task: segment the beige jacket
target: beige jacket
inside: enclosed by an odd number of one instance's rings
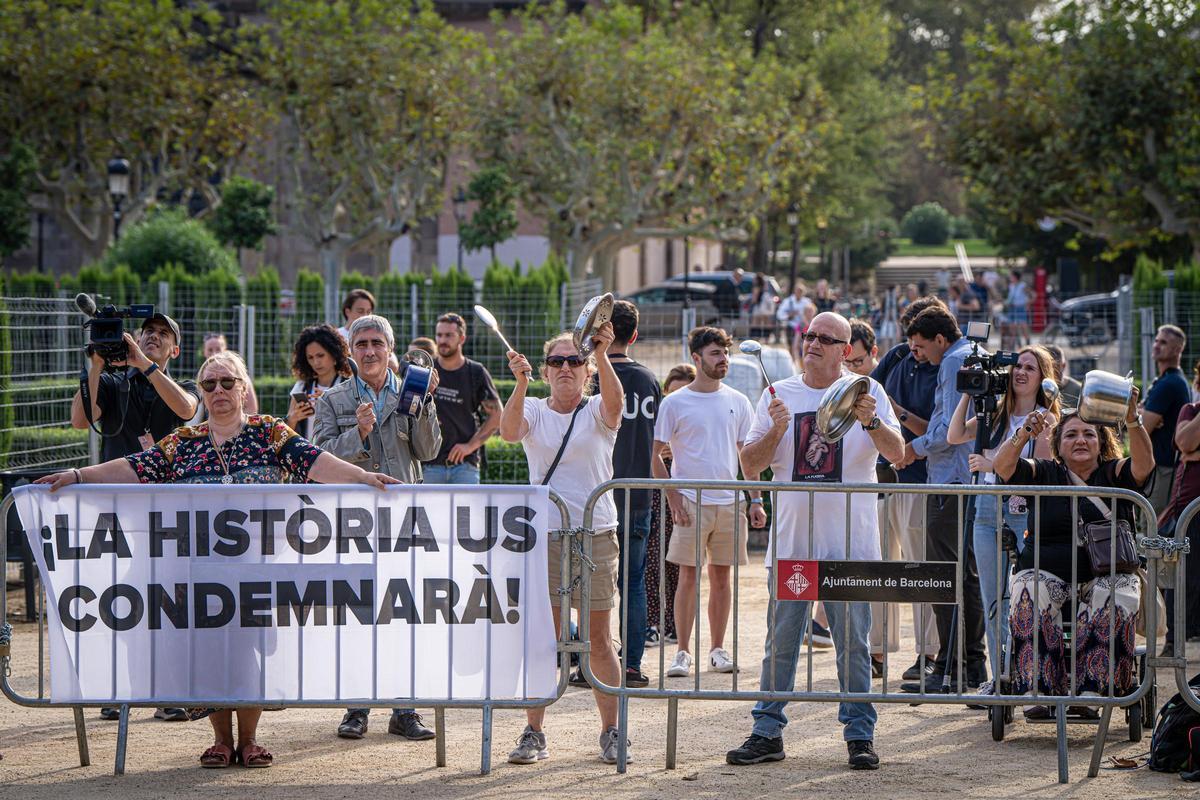
[[[365,444],[358,434],[356,412],[358,401],[355,380],[351,379],[328,390],[317,400],[312,442],[320,448],[372,472],[381,472],[406,483],[420,483],[422,479],[421,462],[434,459],[440,450],[442,439],[436,413],[436,403],[427,402],[417,417],[410,417],[398,412],[399,399],[394,392],[389,392],[383,410]]]

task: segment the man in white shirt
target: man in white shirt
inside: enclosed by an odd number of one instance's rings
[[[754,413],[745,395],[721,383],[729,368],[728,350],[733,341],[723,329],[700,326],[689,333],[689,348],[697,373],[693,382],[662,399],[656,419],[651,467],[654,477],[687,480],[736,480],[740,453]],[[693,662],[688,638],[696,616],[696,585],[699,569],[707,560],[710,587],[708,609],[711,643],[709,666],[713,671],[729,673],[736,668],[731,656],[722,646],[732,601],[730,574],[732,564],[747,564],[745,518],[736,513],[735,490],[704,491],[667,489],[665,493],[675,527],[665,560],[680,566],[674,609],[679,648],[666,674],[670,677],[687,677]],[[759,529],[767,523],[760,492],[751,492],[750,520]],[[669,444],[674,461],[670,474],[661,454]]]
[[[853,409],[859,424],[837,442],[829,442],[816,430],[816,412],[826,389],[843,375],[844,363],[850,352],[850,325],[845,318],[831,311],[816,315],[805,334],[804,373],[775,384],[775,398],[764,392],[741,455],[744,475],[757,474],[769,466],[775,481],[875,483],[877,456],[894,462],[903,456],[904,444],[898,421],[882,387],[869,377],[869,391],[860,396]],[[814,530],[808,528],[810,495],[803,492],[779,492],[775,499],[777,539],[768,550],[767,565],[773,570],[772,557],[783,559],[881,560],[876,494],[852,494],[848,531],[845,526],[847,494],[812,494]],[[825,607],[833,634],[841,691],[864,694],[871,691],[871,669],[868,638],[872,621],[868,602],[828,602]],[[776,600],[771,609],[760,684],[762,691],[790,692],[794,688],[797,659],[810,611],[808,602]],[[784,701],[758,702],[753,711],[754,731],[742,746],[727,753],[727,763],[741,765],[783,760]],[[876,712],[870,703],[841,703],[839,710],[852,769],[877,769],[880,762],[872,747]]]

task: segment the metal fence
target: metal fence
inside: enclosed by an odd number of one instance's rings
[[[629,700],[638,699],[668,700],[666,768],[676,767],[678,704],[681,700],[804,702],[850,702],[907,704],[975,704],[989,707],[993,734],[999,726],[1001,736],[1014,706],[1029,704],[1052,706],[1056,711],[1058,769],[1060,782],[1068,781],[1066,727],[1069,707],[1086,706],[1101,709],[1096,737],[1088,776],[1096,775],[1114,708],[1127,708],[1130,740],[1139,741],[1145,724],[1152,725],[1155,708],[1155,668],[1168,663],[1151,657],[1157,653],[1157,605],[1150,601],[1146,621],[1146,647],[1138,652],[1134,690],[1115,697],[1116,651],[1114,603],[1108,604],[1107,658],[1107,696],[1081,694],[1076,678],[1077,640],[1071,637],[1069,689],[1066,694],[1046,694],[1039,688],[1044,672],[1038,649],[1038,635],[1033,635],[1033,691],[1029,694],[1010,694],[1004,673],[997,677],[994,694],[965,692],[966,624],[964,617],[964,515],[962,501],[957,526],[958,558],[955,564],[956,626],[951,635],[955,643],[950,656],[957,669],[943,694],[928,693],[923,682],[920,693],[895,692],[889,682],[888,647],[884,647],[882,689],[868,692],[822,691],[814,686],[812,638],[797,669],[806,673],[804,687],[789,691],[739,687],[739,664],[743,664],[746,651],[739,639],[739,568],[735,560],[732,570],[732,653],[734,665],[728,689],[702,688],[698,668],[692,686],[680,689],[666,682],[665,649],[660,649],[658,685],[633,689],[622,677],[620,685],[607,685],[594,676],[587,653],[581,667],[594,689],[619,697],[618,772],[625,771]],[[780,492],[807,494],[807,553],[814,552],[816,495],[841,494],[847,498],[844,525],[845,553],[851,552],[851,497],[855,495],[883,496],[902,495],[952,495],[964,500],[973,497],[979,502],[998,502],[1001,495],[1028,496],[1032,529],[1028,532],[1035,554],[1034,609],[1038,608],[1042,536],[1040,510],[1044,497],[1070,497],[1073,526],[1078,528],[1079,500],[1094,496],[1111,505],[1114,531],[1111,541],[1115,557],[1116,501],[1132,502],[1137,514],[1138,529],[1143,535],[1155,532],[1155,513],[1144,495],[1124,489],[1086,487],[992,486],[759,482],[745,481],[623,480],[605,483],[593,491],[584,506],[583,532],[592,532],[596,504],[613,489],[694,489],[698,506],[703,504],[703,491],[736,490],[735,515],[742,512],[741,492],[753,490],[772,495],[772,507]],[[1147,549],[1148,597],[1157,592],[1161,550]],[[701,652],[700,580],[696,582],[694,631],[678,631],[681,640],[694,635],[694,652]],[[770,576],[779,574],[778,514],[771,514]],[[587,641],[591,595],[589,581],[582,581],[581,639]],[[1068,578],[1076,604],[1079,600],[1078,548],[1072,550],[1071,572]],[[846,659],[840,672],[849,676],[849,628],[843,641],[834,640],[838,659]],[[769,636],[777,606],[776,581],[770,578]],[[695,516],[696,564],[701,564],[699,512]],[[882,641],[888,642],[888,603],[884,602]],[[664,576],[666,546],[659,546],[659,575]],[[997,559],[997,586],[1008,585],[1001,575],[1001,559]],[[826,529],[840,524],[838,520],[823,518],[819,522]],[[617,590],[627,594],[629,569],[622,570],[627,582]],[[628,629],[627,604],[619,627]],[[585,535],[585,553],[591,555],[591,539]],[[998,553],[1003,543],[998,530],[996,544]],[[649,534],[662,539],[662,528]],[[623,652],[620,675],[626,675]],[[787,558],[808,558],[789,552]],[[771,685],[778,685],[772,673]]]
[[[553,696],[506,700],[473,700],[438,697],[404,699],[413,706],[435,709],[436,765],[446,767],[445,708],[479,708],[482,714],[481,729],[480,773],[490,772],[493,713],[495,709],[529,709],[550,705],[562,696],[567,687],[571,655],[587,649],[585,644],[571,640],[569,626],[563,625],[557,641],[558,681]],[[29,708],[72,708],[80,766],[91,765],[83,708],[115,705],[111,701],[84,705],[56,703],[49,697],[47,667],[47,620],[44,591],[39,585],[37,593],[37,678],[13,670],[10,649],[0,649],[0,690],[12,702]],[[231,702],[221,697],[189,697],[185,698],[157,698],[149,702],[116,704],[119,710],[118,732],[114,766],[114,775],[124,775],[127,748],[130,708],[178,707],[221,708],[256,707],[263,705],[255,702]],[[569,526],[569,512],[559,495],[550,491],[550,499],[558,509],[561,528],[548,531],[550,537],[562,540],[560,569],[567,586],[571,585],[573,554],[577,532]],[[348,702],[341,698],[317,699],[304,698],[283,700],[287,707],[344,709]],[[0,502],[0,520],[5,532],[0,539],[0,564],[8,558],[9,524],[14,498],[10,495]],[[390,708],[396,706],[396,698],[353,699],[355,707]],[[568,591],[559,595],[557,610],[562,619],[568,619],[571,595]],[[8,618],[7,592],[0,595],[0,628]],[[26,646],[23,637],[14,637],[9,648]],[[479,654],[470,651],[462,656],[474,660]],[[453,673],[453,647],[448,668]],[[27,693],[34,688],[36,682],[36,695]]]

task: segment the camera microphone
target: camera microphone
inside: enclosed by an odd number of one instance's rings
[[[91,296],[85,293],[76,294],[74,301],[81,312],[90,318],[96,316],[97,308],[95,301]]]

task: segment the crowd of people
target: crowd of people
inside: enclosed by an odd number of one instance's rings
[[[455,312],[438,317],[432,337],[408,345],[431,353],[434,365],[427,393],[415,414],[399,411],[399,393],[407,363],[397,360],[393,329],[364,289],[347,295],[342,328],[316,324],[299,334],[292,363],[295,380],[284,417],[260,413],[242,359],[219,341],[192,381],[168,373],[179,352],[180,327],[162,313],[146,320],[137,338],[126,334],[129,356],[114,372],[93,356],[86,388],[72,405],[73,425],[100,425],[103,463],[48,476],[53,488],[84,482],[200,483],[355,482],[378,487],[399,483],[478,484],[480,450],[493,434],[524,447],[531,484],[548,485],[563,500],[576,527],[592,489],[613,478],[755,481],[769,468],[772,482],[953,484],[994,483],[1119,487],[1147,493],[1165,526],[1200,492],[1200,410],[1179,367],[1186,334],[1171,325],[1161,328],[1153,349],[1160,374],[1141,404],[1135,391],[1126,413],[1127,457],[1117,429],[1087,423],[1073,410],[1080,388],[1063,374],[1063,355],[1032,344],[1022,347],[990,430],[980,432],[969,396],[957,390],[957,377],[973,347],[958,324],[967,309],[959,293],[956,309],[932,296],[907,298],[898,321],[902,340],[881,355],[873,323],[837,314],[828,285],[821,281],[810,299],[801,285],[778,306],[778,319],[788,325],[799,371],[754,399],[725,385],[733,339],[719,327],[698,327],[687,336],[690,359],[660,378],[632,357],[638,337],[637,306],[620,300],[583,357],[567,332],[546,341],[538,358],[508,352],[515,389],[503,402],[486,367],[464,356],[467,322]],[[1093,574],[1072,526],[1070,502],[1042,499],[1036,521],[1025,498],[1013,495],[975,503],[973,536],[965,541],[961,647],[952,645],[953,605],[913,606],[912,664],[903,673],[907,693],[939,692],[949,675],[953,690],[989,692],[1007,646],[1017,693],[1064,694],[1072,667],[1062,639],[1064,608],[1075,618],[1076,676],[1082,692],[1126,694],[1135,684],[1133,628],[1143,586],[1135,573]],[[606,685],[646,686],[641,662],[646,645],[675,645],[665,678],[684,678],[700,667],[723,674],[739,669],[724,641],[734,594],[733,565],[748,565],[747,530],[768,528],[763,485],[747,492],[679,487],[607,494],[595,507],[590,565],[590,669]],[[766,568],[777,559],[958,561],[960,522],[970,514],[958,493],[854,495],[775,491]],[[802,642],[835,649],[842,692],[870,693],[887,654],[901,650],[898,615],[883,624],[884,604],[775,601],[769,607],[760,689],[791,691]],[[200,756],[203,767],[270,766],[274,756],[255,740],[259,709],[240,709],[235,732],[230,711],[211,712],[215,743]],[[730,765],[782,760],[786,703],[772,699],[754,706],[751,736],[726,755]],[[839,440],[829,441],[816,423],[825,389],[848,372],[867,376],[869,389],[852,406],[856,424]],[[872,704],[846,701],[838,709],[852,769],[877,769]],[[510,762],[529,765],[549,757],[544,708],[530,710]],[[595,690],[601,760],[614,764],[619,746],[616,697]],[[412,741],[434,737],[414,708],[395,708],[387,732]],[[708,653],[696,653],[697,583],[708,579]],[[369,709],[347,709],[336,735],[360,739],[368,733]],[[557,539],[550,542],[548,592],[555,598],[562,587]],[[1077,515],[1085,524],[1105,520],[1108,504],[1078,503]],[[1113,624],[1119,638],[1110,676],[1107,637]],[[1013,530],[1016,564],[1009,568],[1003,537]],[[528,396],[535,370],[550,396]],[[621,659],[612,643],[613,611],[618,611]],[[162,719],[188,719],[186,709],[158,709]],[[1134,506],[1118,502],[1118,518],[1133,521]],[[1048,377],[1061,389],[1051,397],[1042,386]],[[1189,583],[1189,605],[1200,596]]]

